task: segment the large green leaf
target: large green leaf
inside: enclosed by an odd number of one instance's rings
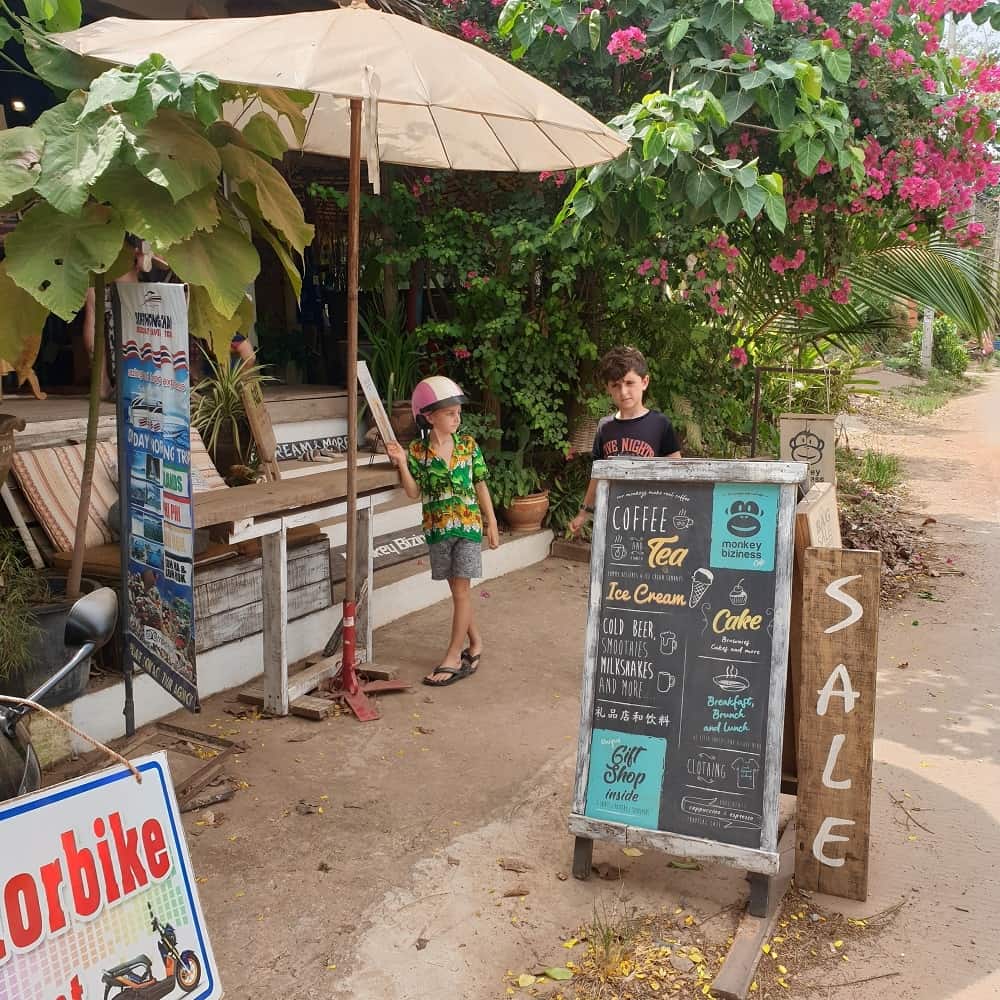
[[[91,187],[113,163],[121,147],[125,132],[121,118],[103,111],[81,119],[80,114],[84,104],[83,94],[74,93],[67,101],[43,113],[35,125],[44,137],[45,145],[41,171],[35,190],[61,212],[77,214],[88,199]]]
[[[40,172],[40,161],[45,138],[38,129],[26,127],[17,127],[0,131],[0,207],[5,206],[17,195],[32,189],[35,185]]]
[[[166,189],[149,181],[132,166],[121,164],[106,172],[92,191],[96,199],[111,204],[120,215],[127,231],[148,240],[158,252],[165,252],[174,244],[186,239],[197,230],[212,230],[219,222],[220,217],[214,185],[201,189],[175,203]]]
[[[42,329],[49,311],[15,283],[7,274],[7,262],[0,262],[0,313],[3,317],[0,327],[0,359],[7,361],[16,368],[26,367],[33,364],[40,346]]]
[[[742,89],[727,91],[722,98],[722,103],[728,122],[733,123],[740,119],[755,103],[754,95]]]
[[[281,158],[288,149],[288,143],[274,119],[265,112],[259,112],[253,116],[243,129],[243,136],[258,152],[273,159]]]
[[[823,49],[822,54],[823,62],[831,76],[839,83],[846,83],[850,78],[852,62],[850,53],[843,49]]]
[[[191,121],[170,110],[162,110],[143,130],[126,134],[127,153],[132,162],[150,181],[165,188],[176,202],[213,183],[217,178],[221,169],[221,162],[216,148]]]
[[[190,333],[208,343],[217,360],[226,360],[230,355],[230,346],[233,336],[238,332],[248,332],[253,320],[252,304],[246,295],[233,315],[227,318],[215,308],[211,297],[205,288],[190,284],[188,317]]]
[[[668,34],[665,43],[666,50],[673,50],[687,34],[691,24],[691,19],[683,18],[674,22]]]
[[[744,0],[744,7],[746,11],[756,22],[769,28],[774,25],[775,17],[775,13],[772,0]]]
[[[79,56],[37,34],[26,32],[24,40],[25,55],[34,71],[48,84],[57,90],[68,91],[87,88],[92,80],[107,69],[106,65],[92,59]]]
[[[143,83],[142,74],[132,70],[113,69],[104,73],[91,84],[86,102],[81,112],[81,116],[86,116],[109,105],[120,105],[129,103],[134,99]]]
[[[784,232],[787,222],[787,209],[783,196],[769,191],[765,191],[764,198],[764,209],[766,214],[771,222],[779,231]]]
[[[271,226],[267,225],[254,208],[242,200],[234,193],[233,197],[239,208],[250,222],[253,231],[256,236],[269,244],[285,271],[291,284],[297,300],[301,298],[302,276],[296,264],[290,249]]]
[[[713,194],[720,184],[715,175],[702,170],[690,173],[685,185],[685,192],[692,205],[697,208],[704,204]]]
[[[740,186],[737,192],[743,206],[744,210],[751,221],[757,217],[764,207],[766,197],[766,193],[760,186],[756,185],[748,188]]]
[[[72,31],[80,27],[82,16],[82,5],[81,0],[56,0],[56,11],[46,19],[46,28],[52,32]]]
[[[262,102],[276,111],[279,115],[287,118],[297,139],[301,143],[304,139],[307,126],[307,121],[303,112],[312,103],[313,95],[303,91],[289,91],[266,87],[259,89],[255,92]]]
[[[805,137],[793,146],[800,171],[808,177],[812,176],[825,151],[825,143],[818,137]]]
[[[25,11],[28,17],[33,21],[44,22],[57,15],[59,8],[58,0],[24,0]]]
[[[106,271],[118,257],[125,234],[124,225],[110,207],[90,202],[77,217],[68,215],[43,202],[33,207],[6,238],[7,267],[10,277],[23,289],[67,322],[74,317],[83,303],[92,273]]]
[[[260,261],[257,251],[244,233],[224,222],[210,232],[198,231],[186,240],[173,246],[169,253],[171,267],[180,280],[205,287],[215,308],[225,316],[233,316],[245,296],[246,290],[260,271]]]
[[[725,38],[732,44],[736,44],[744,30],[750,22],[750,18],[743,8],[733,2],[720,4],[717,26]]]
[[[280,232],[291,246],[301,254],[312,239],[313,227],[305,222],[301,205],[280,173],[266,161],[252,151],[228,144],[219,151],[223,167],[230,181],[241,198],[260,213],[264,220]]]
[[[715,193],[712,202],[714,210],[724,224],[728,224],[734,221],[739,215],[742,205],[738,185],[729,184]]]

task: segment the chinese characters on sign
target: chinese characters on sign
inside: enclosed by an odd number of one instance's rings
[[[123,510],[123,544],[127,545],[126,628],[126,662],[145,671],[190,711],[199,710],[195,662],[195,633],[193,593],[194,528],[190,452],[190,392],[186,287],[175,284],[118,284],[114,285],[116,306],[120,313],[119,415],[120,492]]]

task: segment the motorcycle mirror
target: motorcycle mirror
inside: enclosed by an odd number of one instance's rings
[[[65,645],[70,646],[81,646],[92,642],[96,648],[103,646],[114,634],[118,616],[118,600],[115,591],[110,588],[104,587],[82,597],[72,607],[67,617],[65,629]]]

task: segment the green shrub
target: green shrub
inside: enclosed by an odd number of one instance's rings
[[[961,375],[966,371],[968,364],[968,353],[955,323],[947,317],[939,317],[935,319],[933,328],[934,338],[932,354],[932,367],[952,375]],[[910,368],[919,369],[922,337],[922,329],[917,329],[912,336],[908,359]]]

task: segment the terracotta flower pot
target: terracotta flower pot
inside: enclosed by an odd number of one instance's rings
[[[412,411],[410,400],[400,400],[393,403],[390,415],[390,423],[400,444],[406,446],[417,437],[417,427]]]
[[[518,497],[513,499],[510,506],[504,509],[504,518],[513,532],[531,532],[540,530],[549,507],[549,494],[548,489],[525,497]]]

